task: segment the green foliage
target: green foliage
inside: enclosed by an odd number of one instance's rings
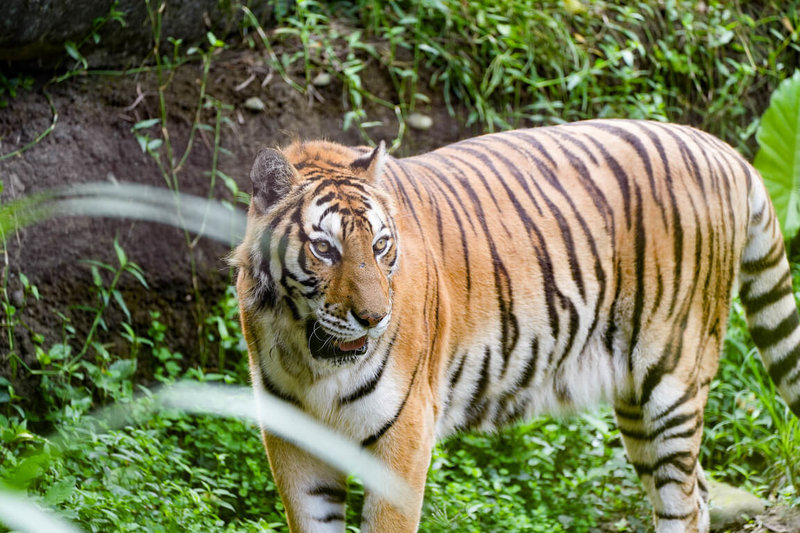
[[[396,145],[404,133],[404,117],[429,103],[428,90],[439,93],[453,114],[466,108],[467,122],[488,130],[601,117],[644,118],[692,123],[748,151],[763,99],[787,74],[787,67],[799,51],[797,0],[752,5],[715,1],[682,0],[629,2],[606,0],[575,2],[519,0],[463,2],[456,0],[398,2],[362,0],[348,4],[301,0],[279,20],[279,26],[273,33],[277,44],[264,42],[276,68],[293,87],[314,96],[313,79],[324,70],[341,80],[347,105],[343,126],[356,125],[368,140],[367,100],[396,109],[401,119]],[[391,102],[378,97],[373,85],[361,82],[371,63],[389,76],[395,94]],[[300,66],[305,82],[298,85],[287,73]]]
[[[8,107],[10,102],[9,98],[16,98],[18,91],[25,90],[29,90],[33,85],[33,76],[22,74],[10,77],[11,78],[4,76],[0,71],[0,109]]]
[[[757,134],[757,138],[760,148],[753,163],[761,174],[768,189],[781,224],[784,236],[788,240],[792,239],[800,229],[800,69],[792,77],[785,79],[771,97],[769,106],[763,116]]]
[[[628,464],[610,412],[606,411],[559,422],[548,418],[541,418],[503,430],[494,435],[464,435],[441,444],[435,450],[426,490],[426,501],[421,531],[435,532],[454,531],[474,532],[489,531],[585,531],[603,524],[615,523],[617,531],[645,531],[649,512],[634,472]]]

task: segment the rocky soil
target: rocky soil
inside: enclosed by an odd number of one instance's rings
[[[134,329],[143,336],[151,323],[150,311],[157,311],[168,328],[168,343],[187,357],[187,365],[214,347],[206,346],[198,321],[218,299],[232,280],[224,259],[230,247],[201,240],[193,251],[197,264],[197,301],[190,273],[189,250],[181,230],[152,223],[84,218],[52,219],[25,229],[8,239],[7,250],[12,301],[22,308],[23,327],[15,327],[13,343],[26,364],[36,367],[33,334],[44,335],[44,347],[63,338],[64,315],[83,339],[93,316],[80,307],[95,303],[90,269],[81,260],[90,259],[116,265],[112,242],[116,236],[132,261],[143,267],[150,289],[144,289],[131,277],[123,278],[120,288],[131,311]],[[20,92],[0,114],[0,154],[10,152],[34,140],[54,119],[44,91],[51,96],[57,117],[54,131],[20,156],[0,161],[3,202],[60,185],[98,181],[129,182],[167,187],[152,157],[142,152],[131,130],[136,122],[159,116],[155,74],[145,73],[122,76],[82,76],[45,88],[41,79],[32,90]],[[285,144],[294,138],[325,138],[355,145],[365,142],[355,127],[342,131],[344,113],[342,87],[337,81],[315,88],[311,96],[298,93],[267,67],[257,52],[245,50],[223,52],[212,62],[206,94],[227,105],[220,134],[219,168],[245,191],[249,191],[248,169],[259,146]],[[184,152],[198,102],[202,69],[198,62],[175,69],[166,96],[169,134],[177,154]],[[214,142],[213,131],[200,130],[179,176],[180,191],[207,197]],[[412,131],[406,136],[400,155],[425,151],[472,134],[440,106],[432,109],[435,124],[427,131]],[[373,139],[393,140],[399,127],[393,110],[378,106],[367,107],[369,117],[384,124],[369,131]],[[123,355],[127,345],[120,336],[119,321],[125,317],[112,307],[104,340]],[[14,376],[18,393],[35,405],[35,376]],[[379,72],[368,72],[373,91],[388,97],[389,85]],[[20,272],[39,288],[41,299],[23,298]],[[232,200],[230,192],[218,178],[212,196]],[[202,112],[201,121],[214,125],[214,109]],[[9,342],[5,331],[0,337],[0,353],[7,354]],[[8,362],[0,358],[0,375],[10,378]],[[252,103],[256,98],[261,105],[254,110]]]

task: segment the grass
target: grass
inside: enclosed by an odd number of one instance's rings
[[[209,197],[221,180],[235,198],[243,196],[217,166],[230,107],[207,91],[210,68],[220,50],[242,45],[259,50],[285,83],[313,98],[315,76],[330,72],[342,88],[344,128],[357,128],[369,143],[375,106],[390,108],[399,121],[393,148],[401,147],[406,131],[404,121],[412,112],[429,112],[436,101],[467,116],[467,123],[486,130],[607,116],[636,117],[695,123],[752,155],[754,133],[769,93],[787,75],[798,51],[799,1],[750,3],[676,1],[652,2],[502,0],[494,3],[429,0],[406,2],[359,0],[348,5],[300,0],[293,9],[277,13],[277,27],[264,29],[244,6],[238,44],[209,34],[207,42],[193,49],[161,33],[160,4],[150,3],[154,42],[152,64],[124,72],[92,72],[98,75],[130,76],[147,73],[154,79],[158,113],[135,124],[130,133],[153,160],[176,199],[181,187],[183,166],[201,130],[210,140]],[[196,315],[206,347],[215,349],[213,370],[204,357],[190,359],[165,343],[166,327],[154,309],[148,331],[136,331],[128,322],[106,323],[106,309],[111,305],[126,315],[127,305],[115,286],[121,275],[147,279],[118,247],[116,265],[86,262],[96,272],[90,333],[82,336],[65,320],[61,342],[48,346],[36,341],[38,366],[27,368],[11,346],[6,356],[14,371],[41,375],[39,394],[48,401],[45,412],[27,412],[10,379],[0,378],[0,475],[33,500],[56,510],[88,531],[286,531],[282,510],[255,427],[250,422],[166,411],[118,427],[101,429],[91,414],[96,405],[131,403],[136,395],[150,395],[155,385],[185,380],[247,384],[248,378],[232,290],[218,301],[198,304]],[[597,527],[617,531],[649,531],[649,506],[628,462],[608,409],[563,420],[542,417],[492,434],[468,434],[449,439],[435,448],[423,511],[422,531],[587,531]],[[718,379],[713,383],[707,411],[702,463],[712,477],[744,487],[773,502],[800,505],[796,484],[800,471],[800,429],[771,384],[752,347],[739,303],[735,303]],[[167,94],[174,70],[189,62],[200,63],[202,75],[193,124],[186,143],[179,146],[172,137]],[[39,297],[35,285],[26,281],[21,302],[10,301],[7,266],[3,278],[4,333],[11,341],[26,299]],[[0,106],[13,106],[17,91],[30,90],[30,77],[0,77]],[[78,43],[65,50],[75,67],[56,75],[53,84],[87,72]],[[364,488],[353,479],[348,519],[356,525]],[[128,353],[111,353],[98,336],[119,334],[128,341]],[[154,384],[142,384],[133,378],[140,367],[153,368]],[[389,82],[390,94],[374,89],[369,82],[375,71]],[[58,125],[53,101],[51,126],[22,150],[31,149]],[[197,241],[187,232],[188,269],[195,269],[192,249]],[[795,287],[800,287],[800,273],[795,266]]]
[[[692,123],[723,138],[749,155],[754,147],[753,135],[769,94],[789,74],[798,50],[799,2],[732,3],[722,1],[672,0],[664,2],[502,0],[497,2],[447,0],[404,2],[363,0],[349,4],[299,0],[294,11],[281,15],[270,49],[282,74],[293,67],[302,71],[301,90],[314,91],[310,82],[319,70],[329,71],[342,82],[343,98],[349,105],[343,126],[358,125],[366,141],[371,141],[368,129],[373,124],[363,104],[369,101],[397,109],[404,120],[413,110],[428,110],[431,94],[442,99],[451,112],[467,113],[467,122],[487,130],[579,120],[589,117],[629,117]],[[395,97],[389,102],[379,98],[362,82],[361,75],[372,64],[391,81]],[[406,130],[401,120],[397,138]]]

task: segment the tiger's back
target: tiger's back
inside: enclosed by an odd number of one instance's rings
[[[294,403],[369,448],[418,488],[416,513],[402,513],[368,494],[363,514],[363,530],[415,530],[433,441],[460,429],[496,427],[531,414],[571,411],[603,401],[612,403],[629,457],[651,499],[658,533],[708,530],[707,490],[697,457],[702,433],[702,413],[724,340],[731,297],[738,281],[753,337],[773,377],[795,414],[800,415],[800,329],[780,229],[760,177],[734,150],[714,137],[688,127],[637,121],[604,120],[486,135],[403,160],[386,157],[381,146],[370,153],[329,143],[302,143],[258,157],[253,170],[254,194],[246,240],[237,251],[242,317],[255,385]],[[288,444],[265,434],[267,450],[293,530],[342,531],[344,477]]]
[[[417,234],[424,263],[437,265],[442,288],[429,281],[426,300],[447,291],[449,324],[439,319],[439,333],[450,341],[442,347],[439,386],[443,415],[437,424],[440,436],[461,428],[487,428],[533,413],[564,411],[621,397],[647,400],[661,374],[674,373],[683,383],[697,378],[706,387],[713,374],[726,324],[731,292],[746,239],[750,212],[748,193],[754,174],[731,149],[706,134],[688,128],[631,121],[596,121],[561,127],[521,130],[476,138],[387,165],[386,181],[400,209],[404,235]],[[662,349],[669,345],[697,355],[681,358]]]

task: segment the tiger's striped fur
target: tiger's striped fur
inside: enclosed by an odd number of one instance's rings
[[[783,241],[772,205],[757,172],[723,141],[688,127],[638,121],[602,120],[485,135],[404,160],[385,156],[382,145],[371,152],[326,142],[295,143],[282,151],[262,150],[251,173],[254,189],[246,238],[235,253],[242,318],[255,385],[289,401],[373,451],[417,488],[416,512],[409,516],[367,494],[361,531],[415,531],[434,440],[467,428],[488,429],[534,414],[571,411],[603,401],[612,403],[629,457],[652,502],[657,532],[708,531],[707,491],[698,458],[705,402],[722,348],[732,293],[738,282],[752,335],[775,383],[795,414],[800,416],[800,331]],[[267,450],[292,531],[344,531],[345,477],[286,442],[264,434]]]

